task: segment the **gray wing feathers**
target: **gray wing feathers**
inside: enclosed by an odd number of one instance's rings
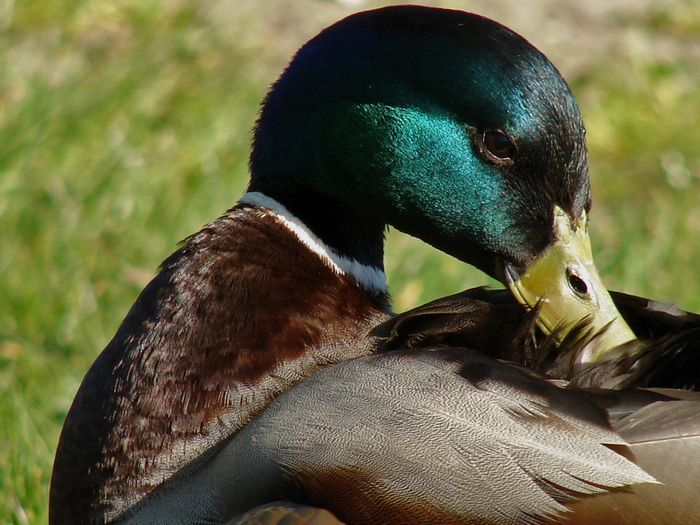
[[[400,351],[359,358],[326,368],[282,393],[258,416],[225,443],[215,455],[206,458],[161,488],[123,521],[127,523],[191,523],[187,517],[199,516],[198,523],[224,523],[254,507],[281,500],[300,501],[315,507],[332,509],[340,520],[361,523],[401,522],[416,523],[534,524],[557,518],[568,510],[561,504],[579,496],[639,483],[653,483],[655,479],[606,445],[623,445],[624,441],[607,426],[605,417],[582,396],[575,395],[481,355],[453,349],[429,351]],[[253,516],[253,521],[276,515],[277,505]],[[299,518],[292,512],[282,521]]]
[[[608,428],[582,420],[576,415],[587,408],[582,399],[580,412],[573,403],[565,411],[551,408],[545,395],[514,387],[512,381],[501,380],[500,375],[510,379],[513,369],[478,355],[464,356],[455,362],[453,353],[435,352],[400,352],[362,358],[331,367],[299,384],[273,402],[250,430],[266,438],[255,445],[263,448],[287,471],[307,483],[328,478],[327,473],[346,468],[349,478],[360,472],[352,490],[366,490],[369,498],[378,500],[391,493],[409,507],[429,493],[433,504],[453,516],[469,516],[478,522],[529,522],[566,511],[560,503],[578,495],[600,493],[612,488],[655,480],[651,476],[604,444],[624,444],[621,438]],[[475,384],[459,375],[460,369],[476,365],[487,372],[487,378]]]

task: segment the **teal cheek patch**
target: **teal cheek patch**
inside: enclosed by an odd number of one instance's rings
[[[410,108],[382,108],[383,118],[369,121],[367,130],[382,122],[374,139],[378,145],[367,165],[381,165],[383,173],[380,177],[372,175],[372,180],[364,180],[359,183],[374,189],[379,214],[384,210],[400,210],[402,216],[382,218],[407,232],[427,240],[434,239],[450,243],[468,242],[500,251],[511,236],[513,220],[512,212],[499,171],[479,155],[471,143],[467,129],[448,115],[426,112],[424,105],[420,111]],[[454,253],[456,246],[449,246],[446,251]]]
[[[423,100],[419,108],[388,106],[380,104],[340,104],[327,109],[321,121],[318,136],[318,168],[313,183],[346,202],[350,199],[363,203],[363,208],[376,218],[460,258],[470,258],[468,250],[476,248],[498,254],[509,254],[512,248],[519,245],[515,228],[517,215],[497,167],[483,159],[471,142],[468,129],[454,118]]]

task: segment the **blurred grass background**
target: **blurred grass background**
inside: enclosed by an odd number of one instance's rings
[[[0,523],[44,523],[52,458],[63,419],[84,372],[113,334],[134,299],[178,241],[230,207],[245,189],[249,133],[260,98],[297,47],[330,23],[358,9],[389,5],[385,2],[298,0],[199,2],[144,0],[69,2],[0,0],[0,415]],[[499,20],[524,35],[551,58],[572,85],[587,124],[595,202],[591,220],[592,236],[599,268],[609,288],[678,302],[684,309],[700,310],[700,278],[696,275],[700,253],[700,13],[694,0],[652,1],[507,0],[502,2],[462,1],[425,3],[474,11]],[[387,268],[397,310],[489,281],[474,270],[394,231],[389,236]]]

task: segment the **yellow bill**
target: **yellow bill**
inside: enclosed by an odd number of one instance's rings
[[[503,267],[505,283],[519,302],[528,308],[539,307],[537,323],[546,334],[550,334],[556,329],[555,335],[561,341],[574,325],[585,319],[589,322],[588,327],[595,333],[602,331],[583,351],[575,363],[575,368],[580,369],[603,360],[609,351],[620,345],[636,339],[635,335],[619,313],[601,280],[593,261],[591,246],[587,230],[585,214],[577,224],[573,224],[569,217],[561,208],[556,207],[554,223],[556,240],[539,256],[523,270],[507,265]]]

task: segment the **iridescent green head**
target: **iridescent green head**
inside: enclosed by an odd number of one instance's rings
[[[278,199],[303,220],[329,245],[360,262],[381,266],[381,232],[387,223],[509,283],[506,267],[519,274],[557,240],[560,225],[555,226],[555,216],[564,215],[572,230],[583,226],[591,203],[584,127],[574,99],[565,81],[546,57],[516,33],[490,20],[463,12],[404,5],[361,13],[336,23],[303,46],[265,100],[255,132],[251,188]]]
[[[564,80],[550,62],[524,39],[493,21],[467,13],[417,7],[394,7],[355,15],[328,28],[302,48],[266,98],[255,135],[255,149],[252,156],[253,187],[276,192],[307,190],[339,201],[374,220],[394,226],[492,274],[496,257],[523,265],[550,243],[554,205],[558,205],[577,220],[590,204],[584,129],[577,106]]]

